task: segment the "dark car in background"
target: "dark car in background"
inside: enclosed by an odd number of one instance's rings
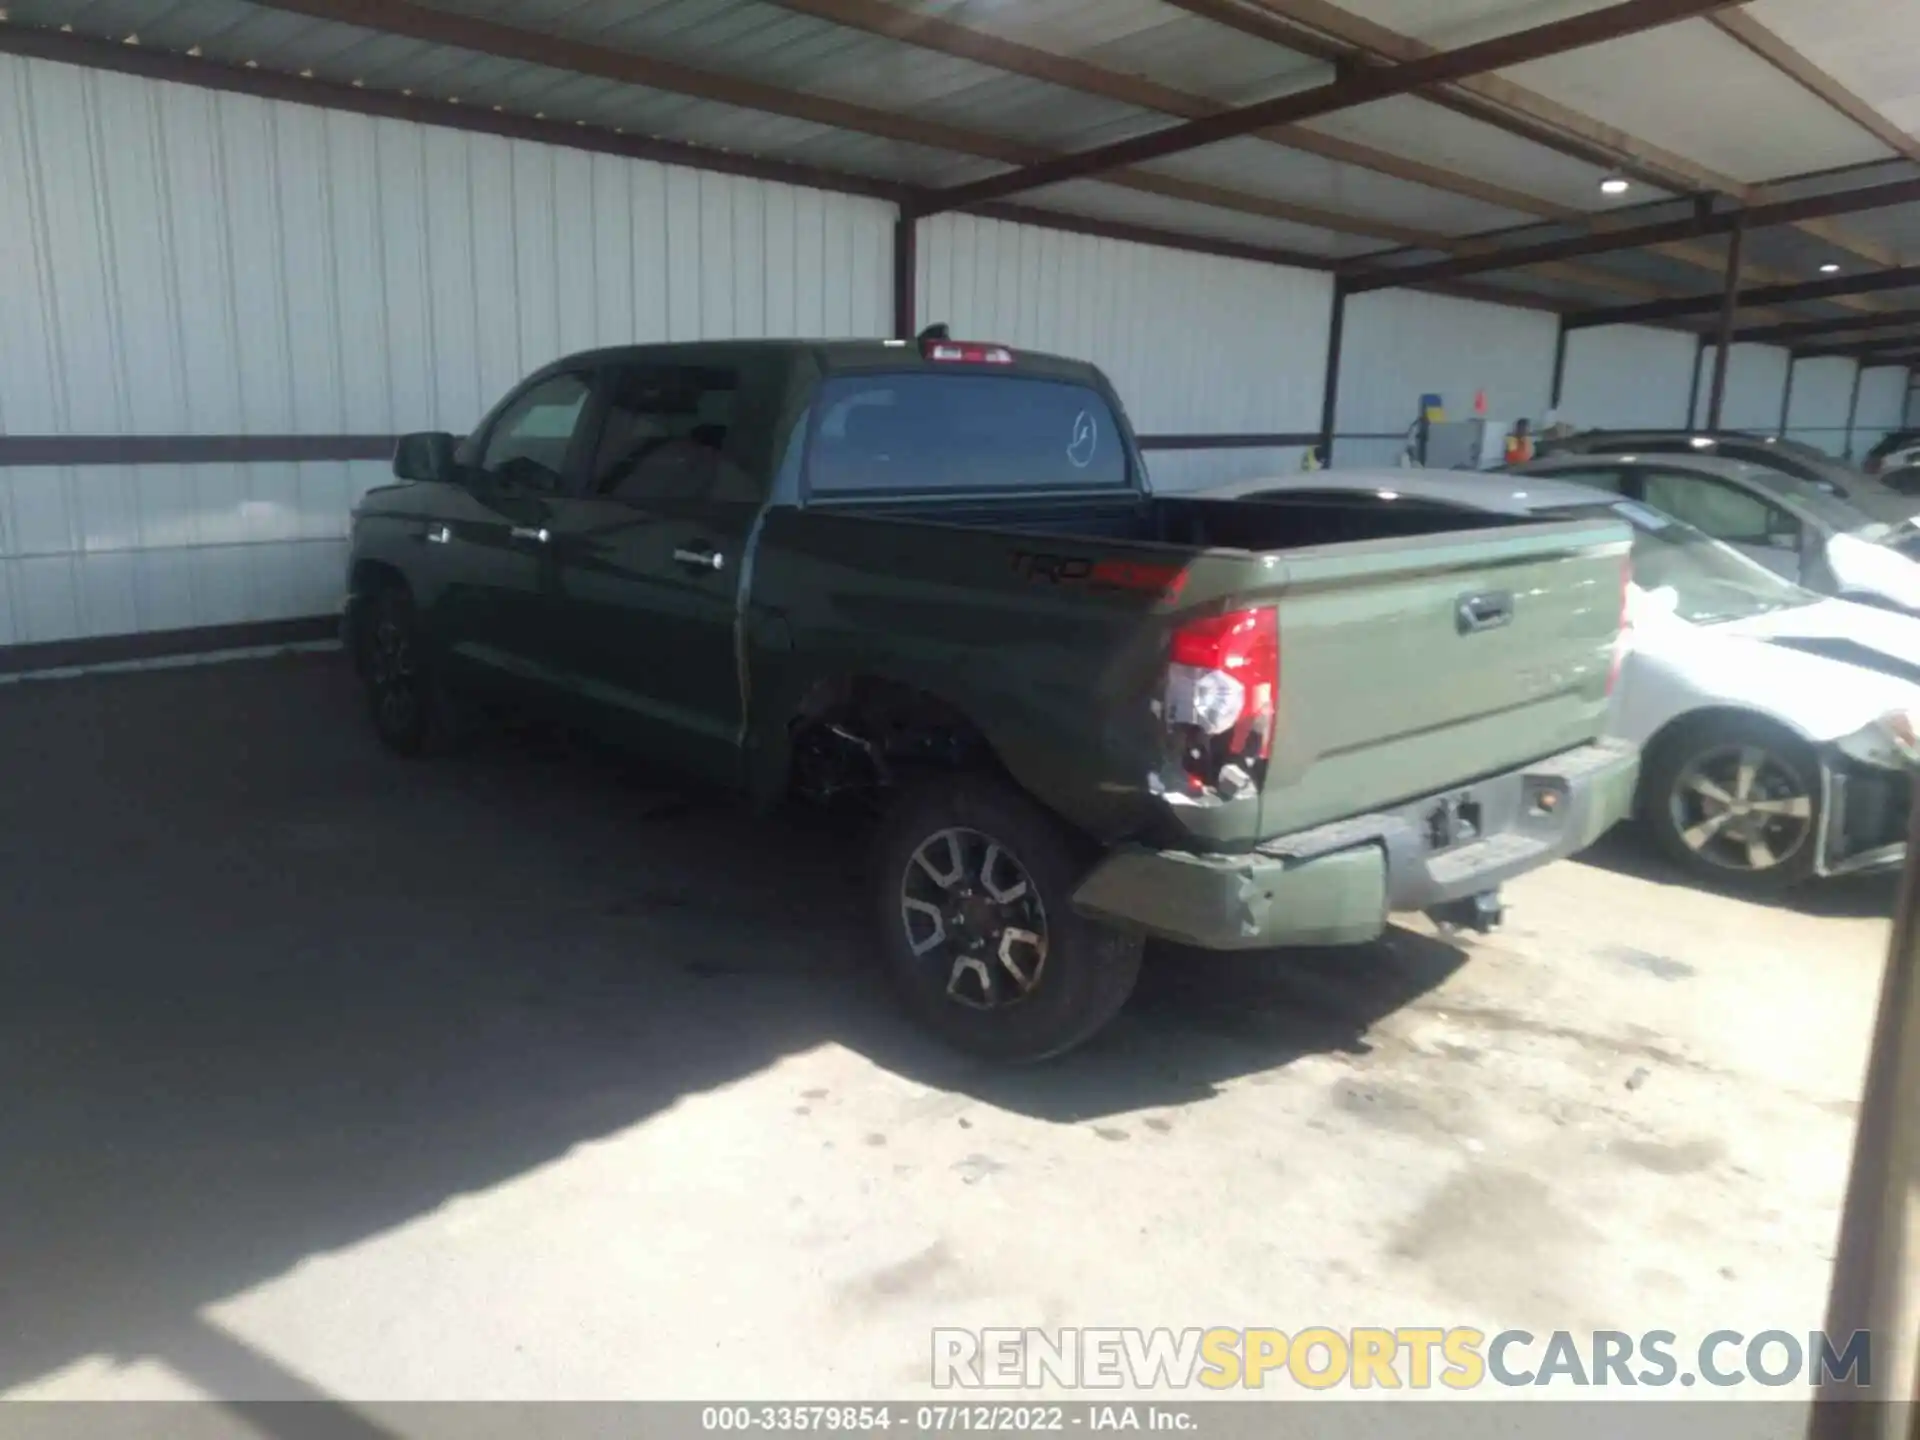
[[[1857,468],[1802,441],[1736,431],[1684,430],[1592,430],[1538,444],[1539,458],[1569,454],[1625,454],[1689,456],[1738,462],[1776,471],[1850,503],[1877,520],[1896,522],[1920,512],[1920,493],[1907,494],[1888,487]]]
[[[1908,451],[1920,446],[1920,429],[1897,429],[1887,433],[1863,458],[1863,468],[1868,474],[1878,476],[1900,465],[1898,460],[1892,467],[1886,462],[1897,452]]]

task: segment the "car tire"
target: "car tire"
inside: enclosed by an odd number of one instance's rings
[[[375,733],[386,748],[408,759],[452,752],[466,742],[473,730],[468,708],[442,681],[423,641],[413,597],[404,584],[386,584],[366,597],[360,609],[357,660]]]
[[[880,952],[889,978],[910,1015],[947,1044],[974,1056],[1003,1063],[1032,1063],[1059,1055],[1087,1041],[1117,1015],[1136,986],[1145,938],[1098,924],[1075,913],[1070,898],[1086,871],[1091,854],[1059,821],[1002,781],[978,773],[933,777],[902,792],[883,819],[876,842],[876,915]]]
[[[1639,814],[1662,852],[1687,874],[1720,888],[1778,894],[1803,882],[1816,872],[1823,798],[1823,768],[1812,746],[1785,728],[1757,715],[1724,715],[1684,723],[1653,745],[1640,785]]]

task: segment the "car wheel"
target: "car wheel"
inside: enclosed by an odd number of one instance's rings
[[[359,661],[374,730],[383,744],[396,753],[411,758],[452,749],[469,733],[466,710],[436,677],[423,645],[412,595],[398,583],[377,591],[364,606]]]
[[[935,778],[902,794],[883,821],[877,843],[877,919],[881,952],[890,978],[910,1013],[942,1040],[973,1055],[1002,1062],[1032,1062],[1058,1055],[1086,1041],[1118,1014],[1137,982],[1145,939],[1091,922],[1073,911],[1070,897],[1085,872],[1088,856],[1062,824],[1004,783],[976,774]]]
[[[1663,850],[1685,870],[1712,883],[1765,891],[1782,891],[1808,878],[1815,870],[1823,791],[1821,766],[1811,746],[1784,729],[1758,717],[1732,716],[1685,726],[1657,746],[1642,784],[1641,812]]]

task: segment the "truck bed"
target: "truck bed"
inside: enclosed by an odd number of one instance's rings
[[[1586,744],[1604,732],[1612,654],[1621,621],[1627,531],[1614,521],[1539,522],[1375,497],[1253,500],[1093,495],[1076,497],[903,497],[771,512],[755,574],[755,599],[780,611],[796,648],[853,670],[862,661],[936,696],[984,697],[989,741],[1022,785],[1103,841],[1150,831],[1162,842],[1231,850],[1402,801]],[[1181,796],[1165,758],[1159,707],[1173,635],[1200,618],[1261,606],[1276,608],[1281,658],[1276,732],[1253,793]],[[1483,603],[1499,613],[1484,625],[1466,612]],[[1053,737],[1076,733],[1085,743],[1063,750]]]
[[[1525,518],[1476,513],[1416,502],[1306,498],[1281,495],[1265,500],[1219,500],[1185,496],[1067,497],[1031,497],[956,500],[921,497],[878,503],[867,501],[829,508],[1014,533],[1169,545],[1192,549],[1235,549],[1261,553],[1333,544],[1529,524]]]

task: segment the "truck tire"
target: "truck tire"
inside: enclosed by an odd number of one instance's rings
[[[1137,982],[1145,939],[1096,924],[1073,912],[1071,898],[1089,859],[1071,831],[1009,785],[987,776],[963,773],[932,778],[903,792],[883,820],[877,842],[877,920],[884,967],[910,1014],[945,1042],[977,1057],[1008,1063],[1034,1062],[1064,1053],[1092,1037],[1120,1011]]]
[[[467,706],[440,681],[422,640],[412,595],[403,584],[390,583],[371,593],[361,611],[358,662],[376,735],[388,749],[408,759],[449,752],[458,748],[470,737],[472,726]]]
[[[1823,791],[1820,762],[1811,745],[1778,725],[1758,715],[1724,714],[1684,722],[1654,744],[1641,780],[1638,812],[1662,852],[1686,873],[1712,886],[1758,894],[1780,893],[1807,880],[1815,871]]]

